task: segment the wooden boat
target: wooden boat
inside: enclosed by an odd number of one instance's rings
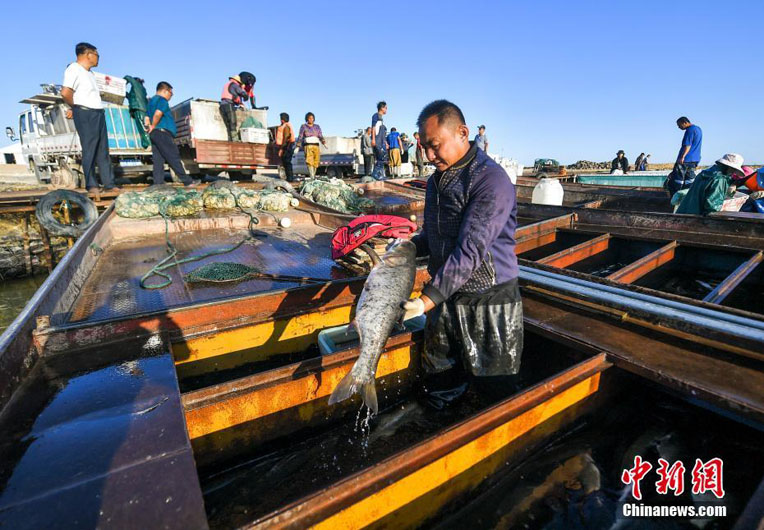
[[[359,354],[353,347],[320,357],[315,350],[318,331],[348,322],[364,279],[335,273],[322,239],[345,219],[319,211],[290,213],[295,231],[286,235],[265,215],[257,228],[271,234],[240,259],[275,267],[268,272],[291,272],[332,281],[302,285],[258,279],[212,289],[144,292],[97,290],[98,285],[135,284],[149,266],[147,245],[138,245],[135,260],[128,259],[131,240],[153,244],[152,259],[163,256],[164,222],[119,220],[109,211],[82,237],[0,341],[2,487],[0,491],[0,520],[8,527],[46,527],[50,525],[204,527],[417,526],[452,514],[509,469],[624,395],[651,384],[649,395],[667,390],[709,409],[705,422],[720,421],[714,410],[731,417],[740,440],[757,439],[747,425],[764,426],[764,375],[745,343],[732,353],[717,342],[702,342],[696,330],[682,327],[679,341],[669,320],[657,327],[645,320],[626,320],[605,304],[548,291],[530,279],[523,287],[527,341],[524,369],[530,377],[519,391],[452,417],[447,424],[406,439],[402,445],[384,443],[367,459],[361,451],[352,465],[324,470],[313,461],[313,482],[300,475],[300,465],[276,484],[251,464],[274,458],[280,463],[309,462],[292,445],[323,447],[316,440],[352,431],[357,401],[329,408],[326,398]],[[411,396],[417,376],[421,334],[401,333],[389,339],[378,374],[383,404],[390,411]],[[170,225],[171,236],[184,253],[183,238],[218,246],[247,231],[247,217],[186,219]],[[538,249],[562,235],[605,221],[605,217],[584,217],[582,225],[572,225],[571,214],[554,209],[526,216],[549,216],[518,233],[518,251]],[[761,500],[747,482],[733,517],[761,519]],[[687,219],[685,234],[730,230],[725,221]],[[731,231],[736,241],[764,247],[757,223]],[[251,469],[257,491],[235,489],[237,472]],[[742,457],[726,467],[729,473],[756,468]],[[311,269],[290,268],[299,251]],[[420,289],[428,274],[420,269],[415,288]],[[629,228],[611,221],[609,234]],[[177,270],[173,285],[182,286]],[[639,216],[646,225],[655,218]],[[286,252],[268,253],[282,245]]]

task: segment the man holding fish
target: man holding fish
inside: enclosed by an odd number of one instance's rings
[[[420,140],[429,160],[438,169],[427,183],[423,230],[409,241],[396,240],[381,259],[370,252],[374,265],[359,299],[353,324],[360,334],[361,354],[351,371],[340,383],[330,397],[329,404],[337,403],[359,392],[371,410],[378,411],[374,377],[384,344],[396,323],[428,313],[425,331],[425,345],[422,361],[427,402],[435,408],[442,408],[466,392],[470,378],[480,389],[505,395],[514,388],[513,376],[519,371],[523,340],[522,304],[518,284],[518,266],[515,254],[516,198],[514,187],[504,170],[471,141],[462,111],[450,101],[438,100],[425,106],[418,118]],[[424,288],[420,297],[406,300],[413,288],[416,256],[429,256],[428,271],[432,279]]]
[[[421,141],[429,160],[437,170],[427,183],[423,230],[413,238],[419,256],[429,255],[428,271],[432,279],[424,288],[420,297],[405,302],[406,319],[427,313],[423,359],[424,386],[430,404],[438,408],[460,396],[467,387],[465,374],[481,388],[502,393],[514,381],[510,376],[519,372],[523,340],[522,304],[518,284],[518,267],[515,252],[515,236],[517,210],[515,189],[504,170],[472,142],[464,116],[457,106],[444,99],[427,104],[417,120]]]

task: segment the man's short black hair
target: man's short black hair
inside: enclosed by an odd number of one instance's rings
[[[676,122],[678,124],[687,124],[691,123],[690,120],[685,116],[681,116],[683,117],[678,118]]]
[[[466,125],[466,121],[462,112],[458,106],[446,100],[436,100],[426,105],[420,113],[416,123],[420,129],[428,119],[433,116],[437,116],[437,121],[439,125],[449,120],[457,122],[457,125]]]
[[[379,101],[377,104],[377,109],[378,111],[387,106],[387,103],[384,101]]]
[[[307,122],[309,116],[313,116],[314,120],[315,119],[315,115],[311,112],[307,112],[305,116],[305,121]]]
[[[161,90],[171,90],[174,88],[168,82],[164,81],[161,81],[157,84],[156,89],[157,93]]]
[[[284,112],[280,113],[280,119],[284,120],[285,122],[289,122],[289,120],[290,118],[288,113]]]
[[[395,132],[398,130],[394,127],[392,127],[391,130],[391,132]]]
[[[83,55],[90,51],[97,51],[97,48],[93,45],[87,42],[81,42],[77,44],[76,43],[75,52],[77,56]]]

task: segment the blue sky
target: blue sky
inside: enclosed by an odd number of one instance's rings
[[[388,124],[411,134],[421,106],[434,99],[448,98],[462,107],[472,131],[485,122],[492,150],[528,163],[537,157],[555,157],[569,164],[579,159],[606,160],[622,147],[632,161],[640,151],[652,152],[655,162],[674,160],[681,136],[674,119],[684,114],[704,129],[704,163],[731,151],[742,153],[747,161],[764,163],[762,124],[764,113],[764,42],[759,28],[764,16],[764,2],[657,1],[439,2],[188,2],[133,2],[121,4],[98,2],[37,2],[39,18],[22,2],[6,4],[0,26],[5,41],[4,74],[0,80],[0,125],[16,125],[19,100],[35,92],[43,82],[60,82],[76,42],[83,39],[97,45],[101,54],[100,71],[114,75],[130,74],[145,78],[150,91],[160,79],[175,85],[175,103],[190,97],[218,98],[227,76],[245,69],[256,73],[258,104],[270,106],[269,121],[275,125],[280,111],[288,111],[297,125],[306,111],[314,112],[326,135],[351,135],[355,129],[367,125],[379,99],[388,100]]]

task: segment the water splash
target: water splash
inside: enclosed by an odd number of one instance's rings
[[[367,407],[362,403],[356,416],[354,427],[354,433],[360,433],[360,445],[366,457],[370,442],[371,428],[370,421],[374,415],[370,408]],[[362,419],[362,414],[365,409],[367,414]]]

